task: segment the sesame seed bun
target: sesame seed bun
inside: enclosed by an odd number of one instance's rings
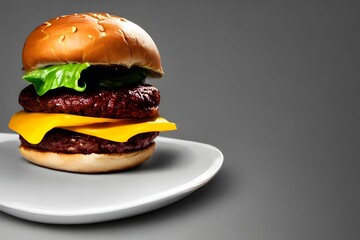
[[[78,14],[66,15],[55,18],[43,23],[30,33],[23,47],[22,57],[23,67],[25,71],[29,71],[50,65],[56,65],[76,62],[79,63],[88,62],[93,65],[121,65],[129,68],[133,66],[141,67],[148,70],[148,75],[152,77],[162,77],[163,71],[159,52],[154,42],[147,32],[134,23],[123,18],[105,13],[87,13],[85,14]]]

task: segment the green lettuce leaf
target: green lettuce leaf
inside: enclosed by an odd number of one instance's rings
[[[83,86],[79,86],[78,81],[80,77],[80,73],[91,65],[88,63],[69,63],[69,64],[49,66],[26,73],[22,78],[33,84],[38,95],[40,96],[44,95],[47,91],[61,87],[65,87],[73,89],[81,92],[86,89],[86,84],[83,82]]]

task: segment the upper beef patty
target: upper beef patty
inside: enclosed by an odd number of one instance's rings
[[[26,110],[31,112],[64,113],[86,116],[112,118],[143,118],[154,117],[158,115],[158,108],[160,101],[160,94],[158,89],[151,85],[141,83],[128,85],[117,89],[99,88],[88,87],[84,92],[78,92],[70,89],[64,88],[55,89],[48,92],[42,96],[38,96],[33,85],[30,85],[22,90],[19,96],[19,104]]]

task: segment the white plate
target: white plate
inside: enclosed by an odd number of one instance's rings
[[[196,142],[160,137],[156,138],[157,148],[155,154],[147,161],[140,166],[130,171],[96,175],[71,173],[53,170],[37,166],[26,161],[18,154],[18,135],[12,134],[0,133],[0,210],[9,214],[28,220],[47,223],[64,224],[78,224],[99,222],[123,218],[139,214],[165,206],[178,200],[207,183],[219,170],[223,162],[223,155],[218,149],[210,145]]]

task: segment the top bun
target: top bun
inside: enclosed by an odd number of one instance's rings
[[[23,48],[22,57],[23,67],[25,71],[29,71],[50,65],[55,65],[78,62],[79,63],[88,62],[95,65],[108,65],[112,64],[125,66],[129,68],[133,66],[137,66],[147,69],[150,76],[155,77],[161,77],[163,73],[159,51],[151,37],[139,26],[123,18],[105,13],[88,13],[86,14],[74,14],[61,16],[48,21],[37,27],[28,37]]]

